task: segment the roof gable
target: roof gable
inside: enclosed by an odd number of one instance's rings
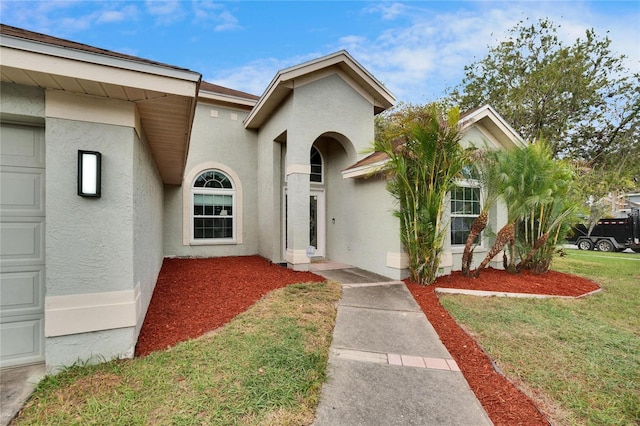
[[[476,125],[481,126],[481,131],[491,137],[498,141],[501,146],[507,149],[515,147],[523,147],[527,144],[523,139],[506,121],[494,108],[489,105],[484,106],[471,110],[461,115],[460,120],[461,131],[464,132]]]
[[[460,129],[463,134],[477,127],[482,134],[492,141],[496,141],[502,148],[509,149],[516,147],[522,148],[527,144],[518,133],[489,105],[472,110],[461,115],[459,123]],[[355,178],[369,176],[382,168],[389,158],[386,154],[379,152],[375,152],[360,160],[342,171],[343,178]]]
[[[254,129],[260,127],[291,92],[298,86],[314,80],[314,76],[321,77],[333,72],[342,73],[350,84],[357,86],[356,90],[365,95],[373,102],[375,114],[391,107],[395,102],[395,98],[390,91],[345,51],[343,50],[293,67],[282,70],[278,72],[245,121],[245,127]]]

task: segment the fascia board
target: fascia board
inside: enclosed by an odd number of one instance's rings
[[[343,179],[355,178],[360,177],[369,176],[378,172],[382,170],[385,165],[390,159],[386,159],[381,161],[351,169],[348,169],[341,171]]]
[[[464,118],[462,122],[461,130],[466,130],[467,129],[484,118],[491,120],[509,139],[513,141],[516,146],[522,147],[526,146],[526,143],[516,130],[512,128],[496,110],[489,105],[485,105]]]
[[[101,82],[190,97],[194,96],[194,85],[200,81],[201,74],[190,71],[174,69],[86,52],[17,39],[11,37],[1,36],[0,41],[2,62],[3,66],[7,66],[50,74],[57,74],[75,78]]]
[[[210,92],[200,90],[198,97],[204,100],[211,101],[221,102],[227,104],[233,104],[252,107],[256,105],[257,101],[233,96]]]
[[[362,86],[368,85],[371,91],[379,95],[381,99],[387,102],[391,107],[395,102],[395,98],[384,86],[345,51],[343,50],[305,63],[282,70],[278,72],[245,121],[245,128],[253,128],[258,127],[261,123],[261,110],[268,105],[268,99],[277,91],[279,87],[287,83],[287,89],[293,90],[293,86],[289,83],[296,79],[332,66],[338,66],[355,81],[359,80],[358,84]],[[375,104],[384,108],[388,108],[388,106],[380,105],[375,96],[367,90],[370,94],[376,100]]]

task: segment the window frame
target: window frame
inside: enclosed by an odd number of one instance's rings
[[[466,240],[462,243],[454,243],[453,232],[454,232],[453,223],[453,218],[477,218],[482,211],[484,204],[484,195],[482,186],[479,180],[475,179],[466,179],[458,179],[455,184],[457,188],[470,188],[478,191],[478,208],[479,206],[478,214],[460,213],[455,213],[451,207],[451,205],[454,201],[453,196],[453,190],[450,194],[449,199],[449,214],[450,218],[449,235],[450,244],[452,248],[461,248],[465,246]],[[477,245],[479,247],[483,247],[483,237],[484,231],[478,236]],[[465,202],[465,200],[461,200],[460,201]],[[472,199],[470,202],[474,202]]]
[[[182,246],[189,246],[239,245],[243,243],[243,189],[241,180],[234,170],[222,163],[214,162],[205,162],[191,168],[189,172],[185,174],[182,187]],[[234,218],[233,227],[233,238],[217,239],[193,239],[194,230],[193,197],[194,184],[199,176],[208,171],[217,171],[226,175],[235,191],[232,204],[232,210]]]
[[[310,184],[320,185],[324,185],[324,159],[320,151],[316,146],[312,146],[310,150],[309,172],[310,174],[309,176]],[[319,174],[313,172],[313,164],[311,160],[313,153],[313,149],[317,152],[319,160],[320,171],[319,176],[320,174],[320,181],[315,181],[311,179],[312,176],[316,176]]]

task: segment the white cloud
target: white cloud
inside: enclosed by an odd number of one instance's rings
[[[376,4],[366,10],[372,13],[378,13],[385,20],[393,20],[404,13],[407,8],[405,4],[399,3],[385,3]]]
[[[145,3],[146,9],[149,14],[155,17],[156,24],[163,26],[165,25],[169,25],[182,20],[187,15],[182,6],[185,4],[178,0],[170,1],[161,1],[147,0]]]
[[[452,88],[463,80],[464,66],[486,57],[488,45],[494,46],[507,38],[507,31],[515,26],[519,21],[527,19],[533,24],[540,18],[548,17],[554,23],[561,26],[558,35],[562,41],[569,44],[579,37],[583,37],[587,28],[595,27],[597,36],[604,37],[607,29],[611,29],[612,50],[634,57],[637,70],[640,51],[638,47],[639,33],[637,26],[637,17],[617,17],[614,22],[609,16],[596,12],[590,3],[572,2],[513,2],[509,3],[487,2],[469,2],[462,9],[445,12],[426,8],[424,3],[407,3],[405,7],[393,7],[395,21],[381,25],[383,30],[373,37],[364,37],[358,34],[346,35],[337,41],[338,47],[346,49],[378,78],[385,83],[398,99],[418,103],[428,102],[444,95],[447,88]],[[371,13],[378,13],[391,7],[383,5],[366,10]],[[382,13],[383,20],[391,15]],[[633,58],[628,62],[633,65]]]
[[[108,10],[100,11],[97,16],[96,21],[98,23],[110,23],[123,22],[132,19],[136,17],[138,12],[137,7],[134,5],[124,6],[121,10]]]
[[[261,95],[267,88],[272,79],[276,76],[277,72],[287,68],[316,58],[323,55],[315,52],[302,56],[298,56],[285,59],[267,58],[254,61],[242,66],[223,70],[203,71],[203,80],[226,87],[247,92],[256,95]]]
[[[224,31],[240,29],[241,27],[237,18],[234,17],[231,13],[227,11],[223,11],[223,12],[219,14],[217,21],[222,21],[213,28],[217,31]]]
[[[238,20],[224,5],[208,1],[197,1],[193,3],[193,8],[196,21],[213,25],[213,29],[218,32],[225,31],[229,31],[243,29]]]

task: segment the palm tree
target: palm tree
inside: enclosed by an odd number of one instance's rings
[[[505,201],[508,209],[507,223],[497,234],[495,243],[474,273],[475,277],[505,246],[509,245],[509,259],[508,270],[514,272],[530,265],[536,254],[545,248],[537,269],[542,272],[547,271],[551,261],[553,247],[560,237],[563,227],[574,208],[572,203],[566,201],[572,177],[571,170],[563,163],[552,158],[550,148],[546,142],[539,141],[524,148],[507,151],[499,151],[492,154],[496,169],[496,189]],[[516,234],[518,238],[518,246],[520,253],[516,253]],[[516,257],[520,257],[522,261],[516,266]]]
[[[389,158],[385,168],[388,178],[388,190],[398,202],[398,208],[394,213],[400,220],[401,240],[409,258],[409,267],[412,280],[423,285],[431,284],[437,276],[444,238],[446,234],[446,227],[444,223],[444,201],[447,194],[455,185],[455,180],[468,161],[468,156],[459,143],[460,135],[458,124],[460,112],[456,109],[449,110],[446,115],[434,105],[426,106],[408,122],[404,121],[399,132],[390,131],[382,133],[388,135],[399,135],[399,138],[382,138],[375,141],[374,150],[388,154]]]
[[[486,227],[488,222],[489,211],[499,196],[497,189],[496,177],[497,169],[495,166],[494,156],[488,148],[474,150],[471,154],[471,160],[474,165],[475,173],[471,173],[473,179],[479,181],[485,194],[484,201],[480,214],[475,218],[470,227],[470,231],[466,241],[462,257],[462,264],[461,271],[464,276],[470,276],[476,240]]]

